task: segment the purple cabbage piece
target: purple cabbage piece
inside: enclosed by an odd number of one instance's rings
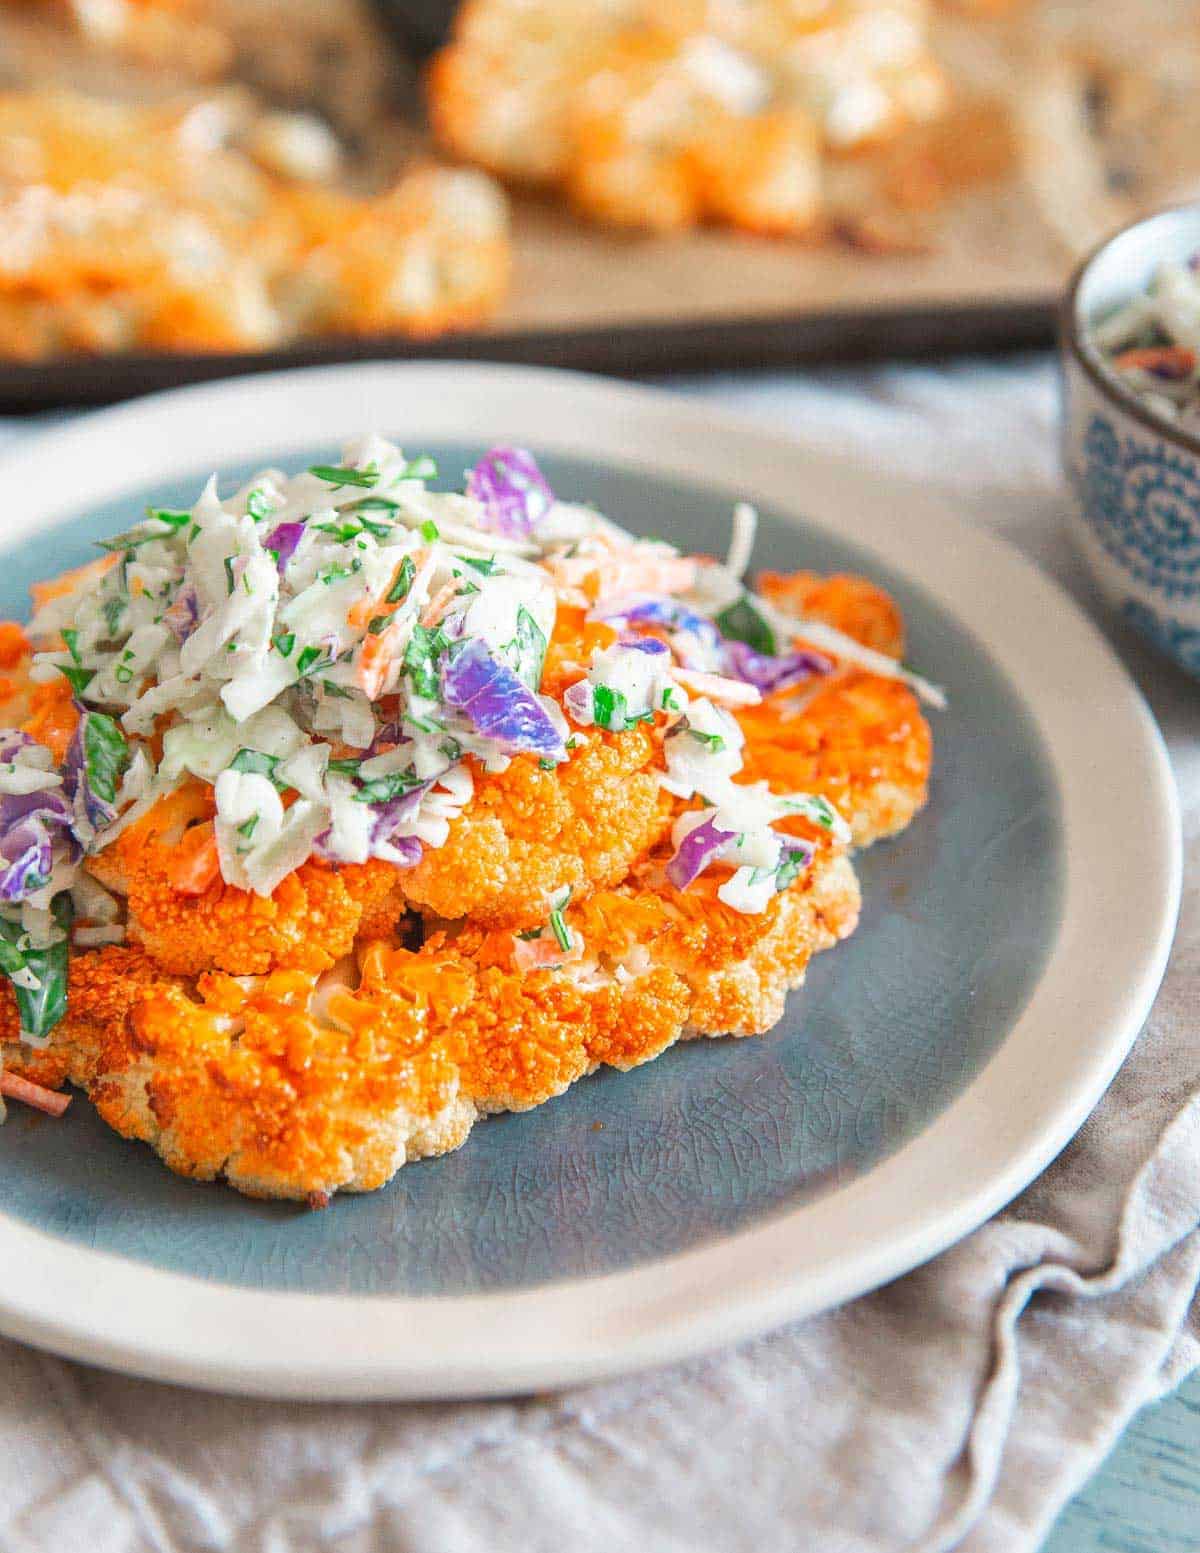
[[[676,888],[684,890],[697,878],[736,834],[717,825],[714,819],[710,817],[694,828],[684,837],[666,868],[667,877]]]
[[[75,853],[79,850],[70,829],[72,813],[65,797],[58,790],[19,795],[4,795],[0,800],[0,899],[12,903],[22,901],[44,884],[51,870],[53,846],[59,835],[68,838]]]
[[[601,619],[618,628],[630,624],[658,625],[674,632],[689,632],[707,645],[718,646],[722,640],[720,632],[714,622],[670,596],[646,594],[614,599],[592,612],[592,618]]]
[[[0,763],[11,763],[21,750],[34,746],[36,742],[31,736],[19,729],[1,729],[0,734]]]
[[[279,523],[263,540],[264,548],[275,552],[277,557],[277,570],[282,575],[295,552],[305,532],[305,525],[300,522],[289,522]]]
[[[724,646],[723,665],[728,674],[752,685],[766,696],[819,675],[831,673],[835,665],[830,658],[811,650],[803,649],[780,655],[761,654],[741,641],[728,641]]]
[[[784,845],[784,855],[791,857],[799,856],[805,869],[817,854],[817,843],[808,841],[802,836],[782,836],[778,838]]]
[[[372,844],[382,841],[392,841],[395,828],[415,815],[424,795],[433,785],[435,778],[429,778],[400,797],[374,807],[375,818],[371,835]]]
[[[401,854],[401,861],[394,858],[388,859],[398,867],[412,867],[421,861],[422,853],[422,844],[418,838],[411,836],[389,839],[386,844],[395,852]]]
[[[585,678],[568,687],[563,696],[564,705],[568,713],[579,723],[586,724],[593,720],[593,698],[592,685]]]
[[[492,657],[481,639],[472,639],[442,667],[441,682],[444,701],[463,714],[481,736],[495,741],[507,754],[528,753],[555,760],[565,759],[566,753],[562,735],[539,700],[508,666]]]
[[[531,532],[555,503],[554,494],[531,453],[524,449],[502,446],[491,449],[469,472],[466,489],[468,495],[483,504],[487,527],[508,537],[523,538]]]
[[[669,654],[670,650],[666,644],[657,638],[624,636],[620,640],[621,645],[651,656],[657,656],[663,654]]]
[[[188,582],[181,587],[164,613],[162,619],[180,644],[184,642],[196,628],[199,621],[199,603],[195,588]]]

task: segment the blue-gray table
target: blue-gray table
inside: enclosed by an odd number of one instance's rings
[[[1194,1375],[1178,1392],[1135,1418],[1105,1465],[1062,1514],[1042,1553],[1193,1553],[1200,1548],[1200,1375]]]

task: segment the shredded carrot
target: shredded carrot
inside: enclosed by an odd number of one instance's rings
[[[367,636],[362,645],[355,671],[355,679],[358,686],[371,702],[378,699],[387,680],[389,672],[399,655],[397,649],[400,633],[394,623],[380,633]]]
[[[31,714],[22,726],[24,731],[37,741],[50,749],[56,761],[61,764],[65,758],[80,717],[73,704],[71,688],[65,679],[59,679],[35,686],[31,698]]]
[[[385,602],[396,582],[403,567],[405,559],[411,559],[415,570],[419,570],[428,556],[429,550],[422,548],[403,558],[397,565],[383,590],[376,594],[365,595],[356,601],[347,612],[347,618],[350,625],[356,627],[366,627],[372,618],[380,614],[392,614],[399,605]]]
[[[61,1117],[71,1104],[71,1097],[56,1092],[11,1073],[0,1070],[0,1096],[16,1100],[44,1113],[56,1117]]]
[[[436,626],[443,617],[450,603],[458,594],[460,586],[459,580],[455,579],[443,584],[427,605],[420,617],[421,626],[428,629]]]
[[[36,609],[40,609],[52,601],[72,593],[88,582],[97,582],[121,560],[120,554],[113,552],[77,568],[68,571],[48,581],[31,583],[30,592]]]
[[[185,832],[178,846],[171,854],[168,876],[172,886],[181,893],[189,895],[201,895],[219,875],[220,863],[214,828],[211,821],[194,826]]]
[[[1123,369],[1138,369],[1164,374],[1168,377],[1181,380],[1189,376],[1196,369],[1197,359],[1193,350],[1179,346],[1131,348],[1114,357],[1117,366]]]

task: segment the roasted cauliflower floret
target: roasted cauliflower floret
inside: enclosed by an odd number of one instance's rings
[[[766,779],[776,791],[817,791],[833,802],[850,825],[855,845],[864,846],[902,830],[926,802],[932,758],[932,736],[915,695],[905,685],[845,664],[825,681],[813,681],[798,705],[786,691],[738,714],[746,739],[744,769],[748,780]],[[762,595],[780,608],[830,625],[876,651],[898,659],[904,648],[903,622],[895,602],[882,590],[858,576],[767,573],[757,579]]]
[[[659,747],[645,727],[618,734],[590,734],[585,744],[560,767],[545,771],[530,757],[518,758],[500,775],[477,777],[472,805],[450,827],[449,839],[402,876],[406,898],[420,909],[446,919],[468,918],[484,926],[525,927],[544,921],[553,899],[566,888],[578,893],[618,881],[655,845],[670,823],[671,804],[660,788],[655,768]]]
[[[254,976],[285,965],[321,971],[350,951],[365,919],[377,935],[392,930],[404,911],[399,875],[393,866],[378,860],[336,868],[310,860],[285,878],[271,897],[265,898],[226,884],[215,865],[215,853],[203,850],[211,839],[212,789],[192,783],[162,800],[89,864],[99,881],[126,898],[129,940],[142,945],[161,968],[177,975],[197,975],[209,969]]]

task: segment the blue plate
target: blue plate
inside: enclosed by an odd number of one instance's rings
[[[1058,922],[1063,868],[1062,824],[1053,774],[1022,701],[969,632],[930,596],[846,543],[762,511],[754,566],[864,571],[892,591],[905,611],[912,664],[948,690],[949,711],[934,714],[935,770],[931,804],[904,835],[858,860],[865,904],[861,925],[849,942],[814,961],[806,988],[790,997],[785,1017],[765,1039],[689,1042],[629,1075],[601,1072],[535,1112],[489,1120],[451,1157],[406,1167],[388,1188],[314,1214],[175,1179],[145,1147],[119,1140],[80,1099],[60,1123],[12,1110],[0,1137],[0,1210],[66,1240],[167,1269],[255,1289],[382,1295],[425,1295],[525,1288],[569,1276],[608,1273],[695,1247],[787,1210],[869,1168],[930,1123],[969,1082],[1010,1031],[1039,977]],[[554,487],[643,532],[648,528],[688,550],[723,554],[729,529],[729,500],[704,488],[570,458],[541,459]],[[83,514],[55,534],[55,544],[1,552],[0,611],[24,618],[29,582],[94,555],[90,541],[127,525],[148,501],[188,506],[209,471]],[[483,449],[456,444],[432,449],[450,486]],[[324,447],[280,463],[328,461],[334,450]],[[223,470],[222,489],[251,470]]]

